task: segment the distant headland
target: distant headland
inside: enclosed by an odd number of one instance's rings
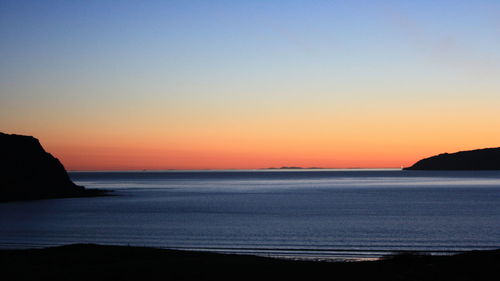
[[[0,201],[10,201],[73,197],[103,196],[106,192],[102,190],[90,189],[86,189],[73,183],[69,177],[64,167],[59,160],[44,150],[38,139],[28,136],[0,133]]]
[[[405,168],[402,170],[500,170],[500,148],[484,148],[486,149],[481,149],[466,151],[462,151],[454,153],[444,153],[420,160],[410,167]]]

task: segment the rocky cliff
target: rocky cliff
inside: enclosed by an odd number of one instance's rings
[[[35,138],[30,136],[14,135],[0,133],[0,201],[23,200],[51,198],[90,196],[97,195],[102,192],[94,190],[88,190],[83,187],[75,185],[70,179],[64,167],[59,160],[44,150],[39,141]]]

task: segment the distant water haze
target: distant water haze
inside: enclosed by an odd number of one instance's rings
[[[94,243],[147,246],[311,258],[370,258],[401,250],[407,250],[440,253],[478,249],[500,248],[500,171],[453,172],[382,170],[268,170],[264,171],[193,171],[121,172],[73,172],[69,174],[76,183],[91,188],[115,189],[115,197],[78,198],[24,202],[13,202],[0,205],[0,247],[26,247],[81,243]]]

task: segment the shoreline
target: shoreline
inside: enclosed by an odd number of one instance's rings
[[[343,280],[492,280],[499,279],[500,275],[497,269],[500,264],[500,250],[474,251],[448,256],[432,256],[415,253],[403,253],[385,256],[384,258],[372,261],[345,262],[289,260],[249,255],[240,255],[193,251],[171,250],[143,247],[98,245],[94,244],[74,244],[40,249],[8,250],[0,250],[0,261],[4,267],[2,275],[11,280],[28,280],[41,279],[60,280],[84,280],[114,278],[122,280],[155,280],[159,278],[174,280],[198,280],[202,278],[216,278],[220,280],[236,280],[241,279],[250,280],[263,279],[268,280],[272,279],[281,280],[303,278],[307,281],[334,277]]]
[[[76,244],[89,245],[99,245],[117,247],[149,248],[170,251],[194,252],[241,256],[250,256],[285,260],[304,261],[348,262],[357,261],[371,261],[383,259],[388,256],[413,254],[428,256],[439,257],[443,256],[446,257],[470,252],[485,251],[492,251],[496,249],[495,247],[491,248],[453,249],[438,249],[434,250],[408,249],[350,249],[334,248],[330,249],[312,248],[277,248],[259,247],[255,248],[237,247],[215,247],[177,246],[162,246],[147,244],[137,244],[119,243],[103,244],[99,242],[85,242]],[[5,250],[38,250],[51,248],[64,247],[70,245],[76,245],[72,243],[67,244],[49,243],[0,243],[0,251]]]

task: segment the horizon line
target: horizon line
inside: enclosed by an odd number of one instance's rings
[[[372,167],[368,168],[360,167],[338,168],[316,168],[318,167],[307,168],[299,167],[283,168],[277,167],[279,168],[250,168],[246,169],[234,168],[228,168],[224,169],[214,168],[190,169],[115,169],[103,169],[89,170],[71,169],[67,169],[67,172],[152,172],[175,171],[264,171],[268,170],[273,171],[289,171],[312,170],[399,170],[404,167]]]

